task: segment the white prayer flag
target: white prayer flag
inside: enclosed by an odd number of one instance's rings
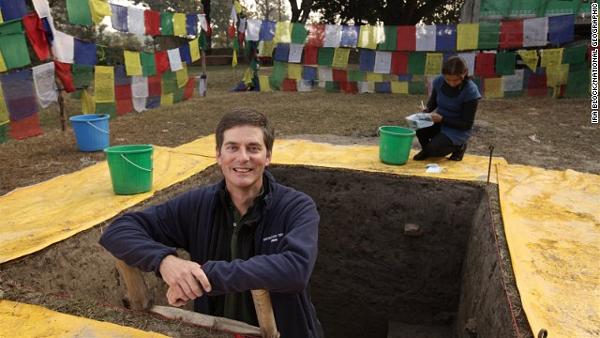
[[[58,96],[58,91],[56,86],[55,77],[55,66],[53,62],[49,62],[38,66],[32,67],[33,78],[37,96],[41,107],[46,108],[53,102],[57,102]]]
[[[290,43],[290,48],[289,52],[288,61],[290,63],[301,63],[302,54],[304,45],[302,44],[296,44],[292,43],[291,45]]]
[[[131,86],[132,90],[132,97],[137,98],[144,98],[149,96],[148,81],[147,77],[141,76],[132,76],[132,82]]]
[[[328,47],[335,48],[340,46],[341,37],[342,31],[342,27],[339,25],[335,25],[327,24],[325,27],[325,32],[324,43],[323,47]]]
[[[136,111],[141,113],[142,112],[148,109],[146,107],[147,98],[145,97],[133,97],[132,100],[133,106]]]
[[[33,5],[40,19],[41,18],[47,17],[51,16],[49,7],[48,0],[33,0]]]
[[[198,80],[198,90],[199,96],[203,97],[206,96],[207,88],[207,78],[202,76],[200,76]]]
[[[318,69],[318,77],[319,81],[324,83],[326,81],[333,81],[333,77],[332,68],[330,67],[325,67],[319,66]]]
[[[183,65],[182,65],[180,53],[178,48],[173,48],[175,49],[169,49],[167,52],[170,65],[171,71],[177,71],[183,69]]]
[[[472,76],[474,73],[476,53],[471,52],[469,53],[459,53],[458,56],[464,60],[467,66],[468,70],[468,75]]]
[[[54,39],[52,43],[52,52],[54,56],[55,60],[57,60],[64,63],[68,63],[72,64],[74,61],[74,37],[67,34],[57,30],[54,30]]]
[[[236,22],[237,24],[238,18],[237,14],[235,10],[235,5],[232,5],[231,10],[230,16],[230,20],[234,23],[235,26]]]
[[[415,36],[416,38],[416,51],[435,51],[436,45],[436,25],[417,25],[415,30],[416,30]]]
[[[509,92],[520,91],[523,89],[524,73],[524,69],[516,69],[513,75],[502,76],[502,92]]]
[[[251,41],[258,41],[259,39],[260,28],[262,23],[262,20],[254,19],[249,19],[247,20],[246,31],[246,40]]]
[[[376,51],[374,67],[374,73],[378,73],[389,74],[391,70],[391,66],[392,52],[380,51]]]
[[[548,41],[548,17],[541,17],[537,18],[524,19],[523,23],[523,47],[540,46],[545,46]]]
[[[364,81],[359,81],[357,82],[358,92],[361,93],[374,93],[374,82]]]
[[[298,80],[297,83],[297,91],[300,92],[309,92],[313,91],[313,81],[309,80]]]
[[[238,27],[238,31],[241,32],[245,32],[246,28],[246,25],[247,19],[243,18],[241,18]]]
[[[198,14],[198,25],[204,32],[208,31],[208,25],[206,19],[205,14]]]
[[[128,23],[128,31],[136,35],[145,35],[145,28],[144,9],[133,7],[127,7]]]

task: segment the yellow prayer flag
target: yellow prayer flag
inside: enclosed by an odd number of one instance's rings
[[[382,82],[383,80],[383,74],[370,72],[367,72],[366,77],[366,81],[371,82]]]
[[[349,48],[335,48],[333,61],[332,62],[332,67],[335,68],[347,68],[350,50]]]
[[[127,76],[142,76],[143,74],[141,60],[139,52],[124,50],[124,58]]]
[[[237,56],[237,52],[234,48],[232,58],[232,67],[236,67],[238,63]]]
[[[533,71],[535,72],[537,67],[538,60],[539,58],[536,50],[518,50],[517,52],[527,67],[528,67]]]
[[[408,94],[408,82],[406,81],[391,81],[391,92],[397,94]]]
[[[247,85],[252,84],[253,75],[253,71],[249,66],[244,72],[244,73],[242,81]]]
[[[82,105],[82,113],[85,114],[94,114],[95,112],[95,106],[94,97],[88,93],[88,89],[82,89],[81,103]]]
[[[198,38],[191,40],[189,43],[189,47],[190,51],[191,61],[194,62],[200,59],[199,44],[199,38]]]
[[[547,84],[548,87],[555,87],[567,84],[568,80],[569,70],[569,64],[561,64],[557,65],[551,65],[546,68]]]
[[[234,7],[237,14],[240,14],[242,10],[242,7],[240,3],[238,2],[240,1],[234,1]]]
[[[443,60],[443,54],[441,53],[426,53],[426,59],[424,75],[436,75],[441,73],[442,66]]]
[[[186,26],[186,15],[182,13],[174,13],[173,16],[173,34],[176,36],[185,36],[187,35]]]
[[[95,90],[95,103],[110,103],[115,102],[114,87],[114,71],[112,66],[100,66],[96,65],[95,68],[95,78],[94,82]]]
[[[474,50],[478,49],[479,23],[462,23],[457,25],[457,50]]]
[[[271,57],[273,52],[274,46],[274,45],[273,41],[260,41],[259,46],[259,56]]]
[[[358,41],[358,48],[365,48],[374,50],[377,46],[377,31],[374,26],[368,24],[360,26],[359,36]]]
[[[486,98],[502,98],[503,96],[502,85],[502,80],[501,76],[496,78],[485,78],[484,81],[484,93]]]
[[[4,21],[2,13],[0,11],[0,23],[3,23]]]
[[[541,67],[547,67],[552,66],[559,65],[563,62],[562,61],[563,48],[556,48],[552,49],[544,49],[540,50],[541,56]]]
[[[4,124],[4,123],[9,121],[9,115],[8,111],[3,94],[2,89],[0,86],[0,125]]]
[[[300,80],[302,78],[302,74],[303,66],[300,64],[290,64],[292,63],[288,64],[288,78],[296,80]]]
[[[265,75],[260,75],[258,76],[259,80],[260,91],[263,92],[270,92],[272,91],[270,85],[269,76]]]
[[[178,88],[183,88],[187,84],[188,78],[188,72],[187,67],[184,63],[183,66],[182,64],[183,68],[175,72],[176,76],[176,80]]]
[[[167,94],[163,94],[162,93],[160,102],[161,106],[168,106],[173,105],[174,97],[173,93],[169,93]]]
[[[0,51],[0,72],[4,72],[8,70],[7,69],[2,53]]]
[[[111,9],[109,5],[106,1],[100,0],[89,0],[89,4],[92,20],[95,24],[99,24],[103,20],[105,16],[111,16],[112,14]]]
[[[291,22],[289,21],[285,21],[283,22],[277,22],[276,24],[275,33],[274,40],[273,38],[274,43],[290,43],[291,41]]]

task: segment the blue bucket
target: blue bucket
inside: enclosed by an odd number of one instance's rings
[[[99,151],[109,146],[109,114],[87,114],[85,115],[77,115],[70,117],[71,124],[74,131],[79,150],[86,152]]]

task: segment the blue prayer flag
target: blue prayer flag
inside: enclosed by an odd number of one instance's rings
[[[375,55],[376,55],[375,51],[366,49],[362,49],[360,50],[359,59],[359,69],[362,71],[369,72],[373,72],[374,68],[375,59]]]
[[[6,105],[10,116],[10,120],[15,121],[19,121],[28,117],[34,114],[38,111],[36,96],[34,89],[33,77],[31,69],[24,69],[24,70],[5,73],[0,75],[0,79]]]
[[[278,43],[274,51],[274,55],[273,57],[274,61],[287,62],[288,62],[290,46],[289,44],[282,43]]]
[[[96,44],[92,42],[87,42],[74,38],[74,63],[78,64],[87,65],[96,65],[97,61],[96,56]]]
[[[119,31],[124,32],[128,32],[128,7],[112,4],[110,4],[112,13],[111,18],[112,28]]]
[[[160,104],[161,96],[148,96],[146,100],[146,108],[149,109],[159,108],[160,106]]]
[[[189,43],[185,42],[187,43],[185,43],[179,47],[180,57],[182,61],[185,61],[188,65],[192,63],[190,50]]]
[[[303,66],[302,79],[305,80],[309,80],[313,81],[317,80],[317,73],[318,75],[317,67],[305,66]]]
[[[457,32],[455,25],[436,25],[436,51],[452,51],[456,50]]]
[[[342,35],[340,45],[342,47],[356,47],[357,45],[360,27],[358,26],[349,26],[343,25],[342,28]]]
[[[389,82],[375,82],[375,92],[378,93],[391,93],[391,83]]]
[[[259,34],[259,40],[265,41],[269,41],[273,40],[275,34],[276,22],[273,21],[263,20],[261,26]]]
[[[8,1],[6,0],[2,0],[0,3],[0,7],[2,12],[2,16],[4,21],[8,21],[16,19],[20,19],[27,14],[26,0],[12,0]]]
[[[198,35],[198,16],[195,14],[187,14],[186,17],[186,31],[188,35],[194,36]]]
[[[115,81],[115,85],[119,86],[122,85],[126,85],[131,84],[131,77],[127,76],[126,69],[124,65],[116,65],[114,67]]]
[[[574,40],[575,15],[562,15],[560,16],[552,16],[548,18],[548,37],[549,43],[553,44],[558,45],[570,42]]]

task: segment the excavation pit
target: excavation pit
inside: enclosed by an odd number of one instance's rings
[[[278,181],[310,195],[317,203],[321,217],[319,233],[319,255],[311,281],[312,299],[327,337],[496,337],[531,336],[519,302],[506,249],[495,188],[475,183],[333,169],[275,166],[270,169]],[[190,336],[215,337],[220,335],[145,314],[122,310],[125,290],[116,271],[113,258],[96,243],[106,223],[26,257],[0,265],[0,287],[6,299],[41,305],[58,311],[182,337]],[[218,168],[212,167],[188,180],[163,191],[136,209],[160,202],[198,185],[211,184],[219,179]],[[165,304],[163,283],[152,274],[145,274],[146,281],[157,304]]]

